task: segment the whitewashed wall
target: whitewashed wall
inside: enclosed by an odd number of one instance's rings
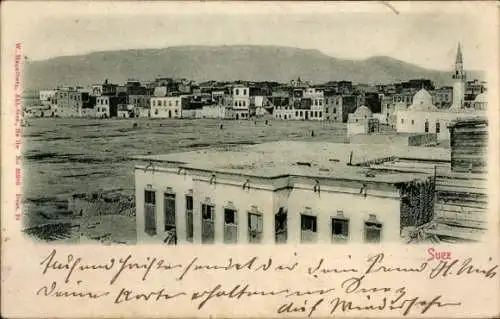
[[[398,190],[388,184],[382,188],[373,186],[368,188],[367,196],[362,195],[356,187],[322,187],[320,193],[314,192],[311,184],[295,184],[292,190],[284,188],[274,191],[275,186],[265,184],[260,181],[250,179],[250,190],[242,187],[246,180],[243,176],[233,176],[229,178],[217,177],[210,183],[211,175],[197,176],[185,175],[183,170],[158,168],[154,171],[138,168],[135,172],[138,242],[161,242],[165,238],[163,204],[164,194],[168,186],[176,195],[176,218],[178,243],[186,243],[185,195],[192,189],[193,195],[193,243],[201,243],[201,229],[202,225],[201,206],[208,198],[215,207],[215,228],[214,243],[222,243],[224,236],[224,208],[231,202],[237,210],[238,236],[238,243],[248,243],[248,213],[254,205],[263,216],[263,231],[261,244],[271,244],[275,242],[274,216],[281,206],[287,208],[288,239],[286,243],[299,243],[301,239],[301,215],[307,209],[308,213],[317,216],[317,243],[332,243],[331,219],[336,216],[339,210],[343,211],[344,217],[349,219],[349,242],[359,243],[364,241],[364,223],[372,213],[382,225],[381,242],[394,242],[400,240],[400,203]],[[144,232],[144,192],[148,184],[156,191],[157,236],[150,236]]]

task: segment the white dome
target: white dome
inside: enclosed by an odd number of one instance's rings
[[[485,93],[480,93],[482,94],[478,94],[475,99],[474,102],[481,103],[487,103],[487,98]]]
[[[411,106],[410,105],[409,110],[416,111],[423,111],[434,112],[439,110],[432,104],[432,97],[430,93],[426,90],[422,89],[416,93],[413,98],[413,102]]]
[[[370,117],[372,116],[372,112],[371,111],[368,107],[364,106],[361,106],[357,108],[354,113],[356,117],[362,117],[360,118]]]

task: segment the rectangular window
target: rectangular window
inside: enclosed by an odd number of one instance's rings
[[[263,224],[263,218],[261,214],[255,213],[248,213],[248,224],[249,242],[252,243],[260,243],[262,238]]]
[[[224,208],[224,243],[237,243],[238,234],[237,215],[237,211],[233,209],[226,208],[225,210]]]
[[[156,222],[156,206],[155,191],[145,190],[144,212],[145,218],[145,232],[151,236],[157,235]]]
[[[168,193],[164,193],[164,215],[165,231],[175,230],[176,223],[175,222],[176,198],[175,194]]]
[[[364,232],[365,242],[370,243],[378,243],[382,240],[381,239],[382,224],[375,222],[365,222],[364,228]]]
[[[349,220],[347,219],[336,218],[332,218],[332,241],[335,242],[346,242],[348,241],[349,231]]]
[[[193,242],[193,232],[194,234],[193,225],[193,196],[191,195],[187,195],[185,196],[186,204],[186,237],[187,241],[192,242]]]
[[[301,214],[301,242],[314,242],[316,241],[317,231],[317,217],[308,215]]]
[[[282,207],[281,207],[277,214],[275,214],[275,243],[279,244],[280,243],[286,243],[287,239],[287,210]]]
[[[215,233],[214,224],[214,218],[215,208],[213,205],[207,204],[202,204],[202,243],[207,243],[209,244],[214,242],[214,231]]]

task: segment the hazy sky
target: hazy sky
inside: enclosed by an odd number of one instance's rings
[[[360,59],[376,55],[386,55],[426,67],[446,70],[452,67],[458,42],[462,42],[466,69],[485,69],[487,58],[492,49],[484,31],[496,26],[487,23],[479,14],[461,12],[447,13],[432,11],[416,14],[411,11],[401,10],[398,2],[392,5],[401,12],[397,14],[381,4],[376,13],[366,13],[339,12],[338,8],[331,10],[296,10],[300,7],[295,5],[295,10],[283,10],[279,7],[268,10],[254,6],[249,10],[244,10],[244,5],[226,3],[225,8],[238,8],[229,13],[220,7],[201,10],[176,10],[162,5],[143,7],[137,5],[135,10],[122,11],[107,7],[104,11],[97,8],[82,10],[70,10],[63,15],[47,14],[35,17],[31,24],[25,27],[24,54],[34,60],[44,59],[55,56],[79,54],[96,51],[138,48],[158,48],[181,45],[221,45],[244,44],[279,45],[319,50],[329,55],[341,58]]]

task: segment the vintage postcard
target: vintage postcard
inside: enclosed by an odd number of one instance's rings
[[[160,2],[85,1],[69,2],[6,1],[1,6],[2,43],[1,134],[1,227],[1,316],[8,318],[212,318],[251,318],[408,317],[447,318],[500,316],[499,233],[499,11],[498,2]]]

